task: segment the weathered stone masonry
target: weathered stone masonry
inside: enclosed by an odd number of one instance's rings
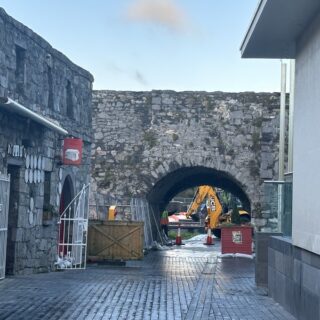
[[[268,221],[269,216],[261,212],[262,181],[266,179],[275,179],[277,175],[279,107],[279,94],[265,93],[180,92],[168,91],[135,92],[95,91],[93,95],[93,118],[94,140],[92,151],[92,159],[93,201],[102,202],[107,198],[113,198],[121,203],[127,203],[130,197],[147,197],[162,179],[171,176],[180,169],[202,167],[215,170],[228,176],[240,186],[249,199],[256,224],[267,230],[271,227]]]
[[[90,153],[92,132],[91,123],[91,95],[93,78],[90,73],[75,65],[62,54],[53,48],[44,40],[29,29],[6,14],[4,10],[0,8],[0,96],[10,98],[27,108],[61,125],[71,136],[83,139],[83,158],[82,163],[79,167],[61,165],[61,155],[63,136],[25,117],[19,116],[13,112],[8,112],[0,107],[0,172],[7,172],[11,174],[11,181],[8,244],[7,259],[7,271],[14,274],[27,273],[52,270],[56,258],[58,238],[57,220],[60,204],[60,193],[58,189],[59,180],[63,186],[66,176],[72,187],[70,191],[73,195],[79,191],[83,184],[89,182]],[[26,182],[26,154],[42,158],[46,182]],[[22,156],[13,155],[8,145],[16,145],[24,149]],[[30,198],[34,199],[34,207],[31,211]],[[59,168],[63,175],[59,179]]]

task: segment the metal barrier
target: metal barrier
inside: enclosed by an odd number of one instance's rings
[[[88,216],[89,208],[88,204],[89,188],[89,184],[84,186],[74,199],[69,204],[60,216],[59,223],[60,224],[59,233],[58,258],[56,263],[57,269],[84,269],[86,266],[87,236],[88,224]]]
[[[8,213],[9,207],[10,185],[10,176],[4,175],[0,175],[0,279],[5,278],[6,258],[7,237],[8,227]]]
[[[145,199],[137,198],[132,198],[130,204],[131,211],[135,221],[143,221],[144,223],[144,244],[146,248],[148,248],[152,245],[153,241],[152,225],[151,221],[150,216],[152,213],[148,203]]]

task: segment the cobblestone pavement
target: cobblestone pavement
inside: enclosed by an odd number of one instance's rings
[[[4,280],[0,281],[0,319],[22,320],[91,319],[183,319],[187,320],[196,319],[215,319],[219,320],[246,319],[272,320],[277,319],[295,319],[270,298],[266,296],[266,292],[254,286],[254,271],[253,260],[246,258],[219,258],[219,245],[208,247],[203,246],[201,242],[191,242],[179,248],[172,248],[168,250],[150,252],[143,261],[131,262],[124,267],[89,265],[86,271],[79,270],[56,272],[45,274],[9,277]]]

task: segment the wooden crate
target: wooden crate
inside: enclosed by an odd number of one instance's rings
[[[99,222],[94,222],[89,224],[88,235],[88,260],[91,261],[114,260],[138,260],[143,258],[144,232],[144,222],[106,221]]]

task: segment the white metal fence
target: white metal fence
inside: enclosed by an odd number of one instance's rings
[[[59,222],[60,226],[59,231],[59,235],[58,256],[56,264],[58,269],[84,269],[86,266],[86,257],[88,220],[89,204],[88,206],[89,189],[89,185],[85,185],[81,190],[65,209],[60,216]]]
[[[7,234],[8,222],[9,197],[10,193],[10,176],[0,174],[0,279],[3,279],[5,277],[6,259]]]

